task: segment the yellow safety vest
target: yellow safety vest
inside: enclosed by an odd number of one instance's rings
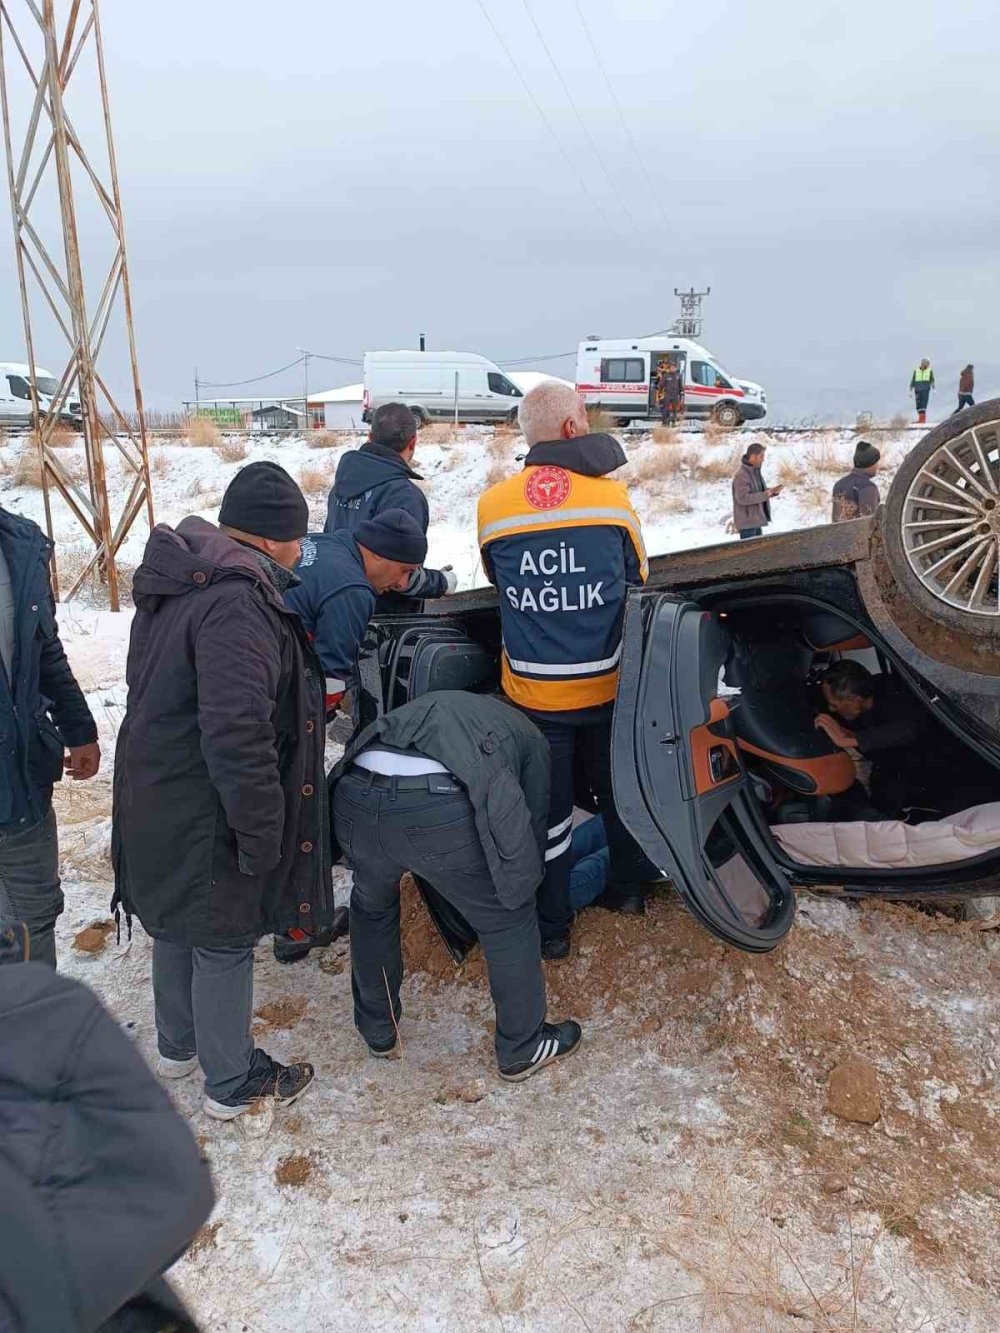
[[[918,366],[913,373],[913,379],[917,382],[928,382],[932,379],[933,371],[931,367],[924,369]]]

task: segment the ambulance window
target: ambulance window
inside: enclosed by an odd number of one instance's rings
[[[488,372],[488,383],[490,391],[494,393],[512,397],[522,396],[520,390],[506,377],[496,372]]]
[[[18,375],[8,375],[7,380],[11,391],[16,398],[30,401],[31,395],[30,387],[26,379]]]
[[[694,383],[707,387],[716,388],[731,389],[733,385],[710,363],[693,359],[691,363],[691,378]]]
[[[601,363],[601,382],[609,382],[645,383],[645,364],[643,358],[614,358],[612,359],[603,359]]]

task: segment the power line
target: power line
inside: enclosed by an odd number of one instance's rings
[[[619,119],[651,194],[662,221],[666,227],[670,225],[655,185],[633,135],[626,116],[614,88],[580,4],[580,0],[573,0],[574,6]]]
[[[527,0],[521,1],[535,31],[539,41],[565,93],[574,114],[617,201],[634,226],[638,229],[640,224],[610,173],[603,156],[582,115],[567,82],[560,69],[547,43]]]
[[[576,350],[563,353],[524,357],[515,359],[499,361],[498,364],[505,367],[513,367],[541,362],[564,359],[576,356]]]
[[[504,52],[516,75],[568,168],[574,176],[593,207],[607,219],[608,214],[591,189],[585,177],[574,163],[558,135],[549,117],[528,83],[510,48],[489,13],[483,0],[477,0],[478,6]]]
[[[197,383],[203,387],[238,387],[259,382],[266,379],[272,378],[289,370],[301,364],[304,358],[300,357],[294,361],[278,369],[259,376],[232,382],[216,382],[199,379]]]

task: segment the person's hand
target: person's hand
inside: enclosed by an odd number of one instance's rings
[[[446,595],[450,595],[456,591],[458,584],[458,579],[451,565],[442,566],[441,572],[445,575],[446,585]]]
[[[834,745],[846,750],[858,748],[858,741],[856,735],[844,727],[831,716],[827,714],[819,714],[815,720],[815,727],[823,731]]]
[[[783,485],[778,485],[773,487],[768,488],[768,495],[772,498],[779,496],[783,489]]]
[[[75,747],[70,747],[64,762],[65,771],[76,781],[92,779],[97,773],[100,767],[101,755],[99,743],[95,742],[86,745]]]

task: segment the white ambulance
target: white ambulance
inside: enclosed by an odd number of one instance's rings
[[[760,385],[733,377],[706,348],[691,340],[667,334],[637,339],[589,339],[579,344],[575,385],[588,405],[604,411],[622,426],[634,421],[660,420],[660,406],[657,400],[657,379],[661,369],[672,364],[684,377],[684,419],[710,420],[727,429],[766,416],[766,396]]]

